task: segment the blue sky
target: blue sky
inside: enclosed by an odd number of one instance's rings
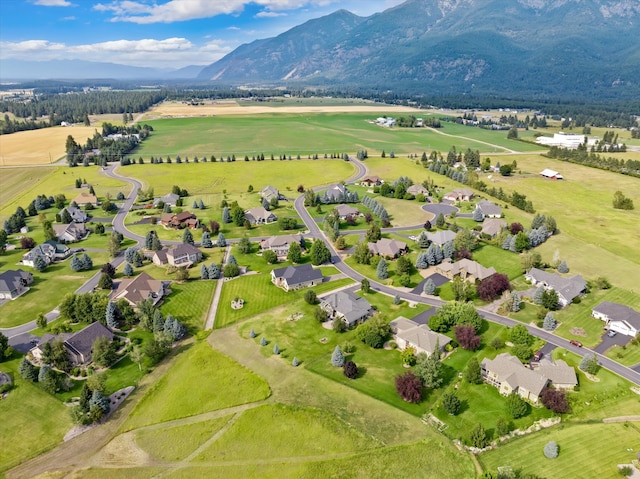
[[[118,0],[0,0],[0,61],[8,58],[35,61],[58,59],[76,59],[165,68],[177,68],[195,64],[200,65],[212,63],[241,44],[257,39],[274,36],[309,19],[325,15],[342,8],[362,16],[367,16],[401,3],[401,0]]]

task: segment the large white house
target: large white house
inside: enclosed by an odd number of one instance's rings
[[[605,322],[605,328],[628,336],[636,336],[640,331],[640,313],[625,305],[604,301],[593,308],[592,313],[593,317],[601,320]]]

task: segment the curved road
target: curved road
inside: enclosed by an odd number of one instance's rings
[[[640,372],[631,369],[587,348],[581,348],[571,345],[569,341],[544,330],[531,326],[525,325],[531,334],[546,341],[555,346],[564,348],[579,355],[590,354],[595,354],[603,367],[640,386]],[[294,207],[309,231],[309,236],[321,239],[327,246],[331,252],[333,265],[341,272],[355,281],[360,282],[365,277],[348,266],[337,253],[332,244],[325,236],[304,206],[304,194],[294,200]],[[117,165],[113,164],[102,171],[109,176],[130,183],[133,187],[128,197],[114,218],[113,223],[114,228],[128,238],[134,240],[140,245],[144,243],[144,237],[130,232],[125,226],[125,218],[132,206],[142,185],[138,180],[117,174],[114,170]],[[391,296],[399,295],[403,299],[436,307],[442,306],[446,302],[436,297],[425,297],[384,285],[367,277],[373,289]],[[35,321],[17,327],[0,330],[4,334],[10,338],[10,343],[14,343],[19,340],[29,336],[28,332],[36,327]],[[479,314],[486,320],[510,327],[522,323],[478,307]],[[357,171],[346,182],[353,183],[362,178],[367,172],[366,166],[358,160],[350,156],[349,160],[357,166]],[[100,273],[97,273],[76,292],[90,292],[98,281]],[[57,308],[46,315],[49,321],[58,317]],[[123,262],[122,256],[111,261],[115,268]],[[164,242],[168,243],[180,243],[178,242]]]

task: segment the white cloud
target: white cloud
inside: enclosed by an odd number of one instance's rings
[[[260,12],[255,15],[256,18],[268,18],[285,16],[287,15],[286,13],[278,12],[274,12],[270,10],[265,10]]]
[[[103,12],[109,12],[113,14],[112,21],[134,22],[139,24],[168,23],[203,18],[207,18],[223,14],[232,14],[242,12],[244,6],[250,3],[266,8],[264,16],[277,16],[273,12],[295,9],[305,6],[324,6],[334,3],[339,3],[339,0],[229,0],[222,1],[214,0],[170,0],[163,3],[145,3],[141,1],[123,0],[116,0],[107,4],[95,4],[94,9]]]
[[[35,5],[51,7],[67,7],[72,6],[74,5],[70,2],[66,0],[35,0],[34,3]]]
[[[0,59],[26,59],[37,61],[71,59],[163,68],[173,67],[177,68],[193,64],[207,64],[216,61],[234,48],[236,44],[231,45],[224,40],[216,39],[201,45],[195,45],[189,40],[185,38],[170,38],[166,39],[118,40],[90,44],[70,45],[50,42],[46,40],[30,40],[19,42],[0,42]]]

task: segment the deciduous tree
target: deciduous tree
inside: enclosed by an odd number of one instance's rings
[[[407,402],[418,403],[422,400],[422,382],[412,371],[408,371],[402,375],[396,377],[395,380],[396,389],[401,398]]]

